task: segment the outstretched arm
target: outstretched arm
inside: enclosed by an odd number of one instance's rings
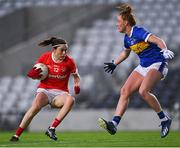
[[[167,47],[164,41],[158,37],[152,34],[153,35],[150,35],[147,41],[155,44],[160,48],[163,49],[167,49]]]
[[[114,61],[114,59],[112,62],[104,63],[106,65],[104,66],[105,72],[109,73],[110,71],[111,75],[114,71],[117,65],[119,64],[126,59],[129,55],[131,51],[130,49],[124,49],[120,54],[118,58]]]
[[[160,48],[162,49],[161,52],[162,52],[164,57],[166,58],[164,59],[170,59],[174,58],[174,53],[170,50],[168,50],[166,45],[164,41],[158,37],[154,35],[150,35],[150,36],[147,41],[155,44]]]
[[[119,64],[125,60],[129,55],[131,51],[130,49],[124,49],[120,54],[118,58],[114,61],[114,64],[118,65]]]

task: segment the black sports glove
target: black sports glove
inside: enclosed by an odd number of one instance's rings
[[[113,63],[115,62],[112,60],[112,62],[107,63],[103,63],[105,64],[104,68],[105,72],[109,73],[110,71],[112,75],[112,73],[113,73],[117,65]]]

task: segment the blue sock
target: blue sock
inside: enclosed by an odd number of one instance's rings
[[[114,116],[112,120],[112,122],[116,127],[118,125],[121,119],[121,117],[119,116]]]
[[[162,119],[165,118],[165,115],[163,111],[160,112],[156,114],[160,117],[158,118]]]
[[[166,114],[162,111],[158,113],[157,113],[159,117],[161,122],[169,120],[168,119],[168,118]]]

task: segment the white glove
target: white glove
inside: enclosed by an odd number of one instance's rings
[[[173,59],[174,57],[174,53],[172,51],[165,48],[166,49],[163,49],[159,52],[162,52],[165,59]]]

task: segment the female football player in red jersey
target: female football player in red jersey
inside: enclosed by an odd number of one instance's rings
[[[48,66],[48,76],[43,80],[41,80],[38,86],[36,96],[31,106],[24,116],[19,126],[16,131],[15,135],[11,137],[10,141],[18,141],[20,136],[24,130],[30,123],[34,116],[45,106],[49,104],[52,106],[50,107],[60,108],[60,109],[56,117],[52,123],[47,130],[45,134],[54,140],[57,140],[57,135],[56,137],[55,129],[62,121],[71,109],[74,103],[75,99],[70,93],[69,95],[68,84],[69,78],[71,74],[74,78],[74,90],[75,94],[79,94],[80,92],[80,78],[76,65],[74,61],[71,57],[67,55],[68,46],[66,41],[63,39],[58,38],[54,37],[50,37],[52,38],[43,41],[38,45],[42,47],[52,44],[52,51],[48,52],[46,52],[40,56],[36,63],[42,63]],[[33,68],[28,72],[27,76],[33,79],[39,79],[41,76],[40,72],[42,71],[39,69]]]
[[[168,135],[171,124],[171,119],[167,116],[162,109],[160,104],[155,95],[152,94],[151,91],[158,82],[167,75],[168,70],[167,66],[167,62],[174,57],[174,53],[172,51],[168,50],[164,41],[148,31],[144,27],[136,26],[136,22],[134,16],[132,12],[132,8],[127,4],[123,4],[118,6],[117,27],[118,31],[125,34],[124,39],[124,50],[120,53],[119,58],[112,62],[105,63],[105,71],[112,74],[117,65],[124,61],[129,55],[132,50],[138,55],[140,60],[140,64],[134,69],[121,89],[120,96],[113,119],[111,121],[107,121],[102,118],[99,118],[98,122],[101,127],[108,131],[112,135],[116,133],[117,129],[116,128],[120,121],[128,105],[129,97],[137,90],[142,97],[147,103],[157,114],[160,119],[162,128],[161,131],[161,137],[163,138]]]

